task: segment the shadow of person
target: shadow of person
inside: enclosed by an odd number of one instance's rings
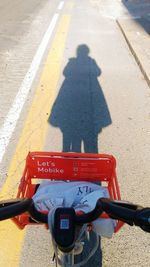
[[[81,152],[83,143],[84,151],[86,153],[98,153],[98,135],[102,130],[103,128],[108,126],[112,123],[111,118],[105,98],[100,85],[97,77],[101,75],[101,71],[94,59],[89,56],[90,51],[87,45],[83,44],[78,46],[77,51],[77,56],[73,58],[70,58],[68,63],[64,69],[63,73],[65,77],[57,97],[53,106],[51,114],[49,120],[50,124],[55,127],[59,127],[63,135],[63,146],[62,150],[65,152]]]

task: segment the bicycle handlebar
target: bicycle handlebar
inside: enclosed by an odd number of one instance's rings
[[[150,232],[150,208],[143,208],[140,206],[127,202],[116,201],[112,201],[106,198],[102,198],[97,201],[95,208],[91,211],[90,212],[79,215],[76,214],[75,219],[76,224],[86,224],[91,222],[95,220],[104,212],[108,214],[110,218],[120,220],[130,225],[131,226],[135,225],[140,227],[143,231]],[[47,215],[37,211],[33,203],[30,207],[29,213],[34,220],[44,223],[47,223],[48,220]]]
[[[91,211],[87,213],[81,214],[83,215],[76,214],[75,219],[75,223],[78,224],[86,224],[91,222],[95,220],[104,212],[108,214],[110,218],[120,220],[132,226],[134,225],[138,226],[143,230],[150,233],[150,208],[143,208],[137,205],[132,204],[127,202],[115,201],[111,201],[110,199],[102,198],[97,201],[95,208]],[[21,214],[21,213],[28,212],[32,219],[36,221],[37,222],[44,223],[48,223],[48,215],[43,213],[39,211],[35,208],[35,205],[32,199],[17,199],[10,201],[0,202],[0,220],[3,220],[14,217]]]
[[[26,212],[29,208],[31,204],[34,201],[31,199],[15,199],[13,200],[1,201],[0,204],[0,221],[3,220],[4,220],[20,215],[22,213]]]
[[[130,225],[131,226],[135,225],[140,227],[143,231],[150,232],[150,208],[143,208],[137,205],[131,204],[127,202],[116,201],[112,201],[106,198],[102,198],[97,201],[97,203],[95,209],[88,213],[78,216],[76,216],[76,222],[82,224],[91,222],[99,217],[103,211],[107,213],[108,214],[110,218],[120,220]]]

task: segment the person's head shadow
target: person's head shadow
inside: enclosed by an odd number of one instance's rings
[[[62,133],[63,137],[63,142],[62,151],[67,152],[77,152],[94,153],[98,153],[98,135],[102,130],[103,128],[108,126],[112,123],[111,118],[107,104],[101,87],[99,83],[98,78],[101,74],[101,70],[96,63],[94,59],[89,56],[90,50],[87,45],[83,44],[77,47],[76,57],[70,58],[63,72],[65,78],[62,84],[57,97],[54,104],[52,108],[51,114],[49,118],[49,123],[54,127],[59,127]],[[83,146],[84,151],[81,150]]]

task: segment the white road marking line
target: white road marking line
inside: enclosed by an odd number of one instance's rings
[[[59,4],[58,9],[61,10],[63,8],[64,2],[65,1],[61,1]]]
[[[21,85],[17,94],[9,111],[7,115],[3,125],[0,129],[0,162],[1,162],[5,153],[5,152],[15,128],[25,102],[30,89],[32,84],[35,77],[41,61],[43,57],[45,51],[53,32],[57,22],[59,16],[60,15],[56,13],[53,17],[49,26],[36,53],[31,64],[29,69]]]

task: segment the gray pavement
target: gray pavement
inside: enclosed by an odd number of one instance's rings
[[[62,72],[58,86],[58,90],[51,117],[47,139],[45,145],[45,149],[60,151],[58,150],[65,148],[60,143],[60,139],[66,143],[64,136],[68,132],[68,142],[73,136],[76,129],[79,134],[81,134],[83,122],[89,129],[98,128],[99,122],[104,119],[105,123],[108,116],[99,116],[97,106],[102,106],[108,110],[111,116],[111,121],[108,127],[103,127],[98,136],[98,151],[101,153],[111,153],[117,157],[117,171],[123,199],[127,199],[134,202],[139,203],[149,202],[149,176],[150,172],[149,168],[145,163],[144,157],[149,158],[148,146],[150,146],[149,131],[149,89],[134,59],[116,22],[117,17],[131,18],[131,16],[121,1],[103,0],[99,1],[77,1],[73,11],[71,24],[66,45],[62,67]],[[138,229],[132,229],[125,225],[123,230],[114,236],[112,240],[102,239],[102,267],[125,267],[129,266],[136,267],[149,266],[150,259],[149,254],[149,244],[148,236]],[[87,77],[81,79],[80,75],[76,76],[76,81],[74,81],[75,70],[72,61],[78,62],[77,59],[76,51],[80,44],[85,44],[90,48],[89,56],[95,59],[98,65],[101,70],[101,74],[98,80],[105,97],[105,103],[101,95],[99,102],[99,89],[96,94],[93,87],[91,85],[92,95],[97,95],[91,103],[89,100],[89,86],[86,81],[93,83],[94,77],[87,75]],[[93,124],[85,117],[82,121],[82,115],[85,109],[88,111],[89,118],[92,112],[95,112],[97,118]],[[90,133],[88,135],[88,143],[92,152],[95,152],[92,145]],[[80,73],[85,71],[81,63],[78,67]],[[75,151],[79,149],[79,145],[74,142]],[[84,152],[84,139],[80,148]],[[82,95],[81,99],[78,99],[79,90]],[[77,123],[72,125],[73,120]],[[66,74],[68,69],[68,77]],[[76,103],[71,105],[68,103]]]
[[[4,123],[10,108],[18,92],[24,78],[27,72],[49,24],[59,2],[59,0],[53,1],[28,0],[24,1],[16,0],[0,0],[0,130]],[[25,120],[26,114],[30,106],[34,92],[34,85],[29,93],[21,116],[16,127],[14,137],[13,135],[9,146],[7,155],[4,155],[4,159],[2,163],[0,163],[0,187],[2,186],[7,176],[7,169],[16,145],[17,140]],[[34,82],[35,84],[38,80],[38,74]]]
[[[150,105],[149,88],[134,59],[116,22],[116,19],[125,21],[137,18],[138,14],[131,11],[131,1],[126,2],[119,0],[84,0],[76,1],[66,0],[62,11],[63,15],[69,15],[71,19],[70,26],[64,50],[60,75],[56,91],[52,92],[56,97],[52,112],[49,120],[47,137],[45,141],[45,150],[54,151],[62,151],[63,145],[68,146],[67,142],[70,139],[74,146],[74,150],[85,152],[85,148],[93,152],[113,154],[117,160],[117,172],[122,194],[122,198],[149,207],[149,198],[150,186],[149,182],[150,172],[149,164],[150,152],[150,140],[149,136],[150,130]],[[4,117],[11,102],[8,97],[13,98],[19,86],[11,84],[15,77],[17,83],[20,84],[20,71],[21,65],[17,66],[18,61],[24,64],[23,71],[25,71],[31,60],[35,49],[47,28],[48,21],[57,8],[56,1],[40,1],[30,0],[22,2],[29,11],[20,18],[22,25],[28,25],[26,31],[29,36],[30,43],[26,45],[26,34],[17,36],[17,29],[21,22],[15,22],[15,18],[19,19],[21,5],[22,1],[16,0],[16,6],[14,10],[14,28],[16,28],[16,39],[19,39],[18,46],[14,46],[14,52],[17,68],[13,71],[19,75],[12,75],[11,82],[7,85],[7,76],[11,68],[4,70],[5,62],[15,66],[5,52],[1,62],[3,86],[1,86],[3,108],[5,108]],[[150,256],[149,252],[150,242],[149,236],[137,228],[126,226],[111,239],[102,239],[102,267],[150,267]],[[52,253],[49,236],[43,227],[32,227],[27,230],[22,250],[19,267],[48,267]],[[11,1],[5,1],[6,5],[4,14],[1,23],[1,27],[6,26],[7,30],[11,23],[7,24]],[[78,145],[75,141],[72,134],[76,131],[76,137],[80,135],[83,128],[83,124],[89,132]],[[7,259],[7,252],[10,247],[8,239],[6,247],[1,246],[1,255]],[[11,158],[12,150],[10,145],[3,163],[8,166],[7,159]],[[97,131],[97,141],[95,151],[92,143],[94,131]],[[12,262],[6,263],[6,267],[15,267],[15,254]],[[21,128],[25,120],[26,108],[20,120]],[[11,142],[14,150],[18,136],[15,131],[14,136],[15,143]],[[62,142],[66,132],[68,136],[67,141]],[[26,145],[30,150],[30,136]],[[88,56],[84,57],[84,51],[89,50]],[[6,39],[3,45],[5,49],[9,33]],[[84,48],[78,57],[79,48]],[[90,120],[94,113],[94,123]],[[12,47],[10,38],[8,45]],[[60,116],[62,124],[58,124]],[[83,118],[82,113],[88,114]],[[139,1],[132,1],[132,8],[134,3]],[[3,33],[6,29],[0,28]],[[32,97],[35,89],[32,88]],[[25,55],[23,48],[27,50]],[[36,131],[32,126],[32,132]],[[0,261],[0,267],[4,266]],[[33,100],[30,95],[29,101]],[[37,136],[39,133],[36,127]],[[9,92],[7,97],[6,92]]]
[[[150,87],[150,51],[149,47],[150,39],[150,1],[148,0],[106,0],[97,1],[100,15],[108,19],[112,20],[116,20],[117,23],[122,33],[123,34],[130,49],[146,80]]]
[[[149,86],[150,86],[150,1],[147,1],[129,0],[127,1],[122,1],[127,10],[128,10],[131,17],[127,18],[119,18],[118,17],[117,22],[126,40],[132,53],[140,68]]]

